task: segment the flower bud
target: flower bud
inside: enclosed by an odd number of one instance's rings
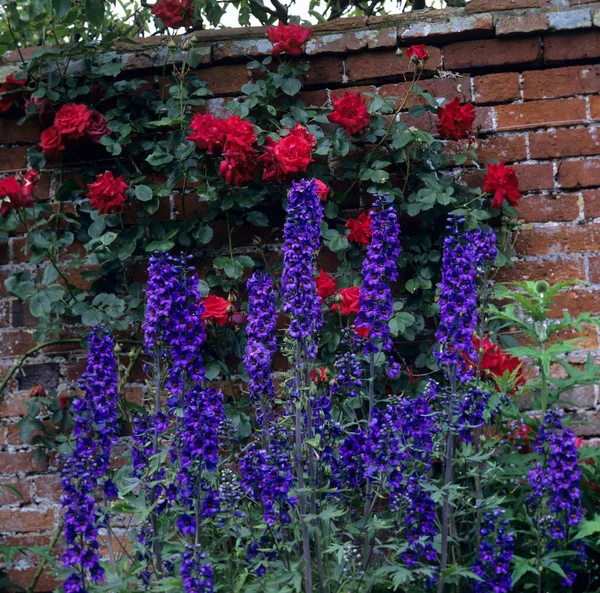
[[[174,49],[178,46],[173,38],[169,38],[167,45],[168,48],[170,49]]]

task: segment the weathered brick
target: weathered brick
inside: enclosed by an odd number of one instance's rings
[[[35,346],[36,342],[33,337],[32,334],[21,331],[8,330],[0,334],[0,352],[6,357],[11,357],[20,356],[24,354],[34,346]]]
[[[480,76],[474,78],[474,101],[477,103],[485,103],[496,104],[514,101],[520,99],[520,92],[519,73],[510,73],[492,74]]]
[[[579,216],[578,194],[560,194],[558,195],[536,195],[523,197],[519,203],[518,207],[519,217],[526,222],[567,222],[575,220]]]
[[[353,82],[371,80],[379,80],[412,72],[414,68],[410,61],[405,58],[399,59],[395,51],[382,51],[378,52],[372,52],[349,55],[346,62],[348,81]],[[441,54],[439,48],[429,47],[428,50],[430,55],[429,59],[425,62],[424,69],[425,72],[432,72],[441,67]]]
[[[270,54],[273,47],[270,41],[264,35],[262,38],[252,39],[236,39],[219,41],[212,44],[212,56],[214,61],[220,61],[224,59],[246,57],[253,57]]]
[[[572,66],[561,68],[527,71],[523,73],[523,90],[525,100],[541,99],[576,95],[600,92],[600,65],[584,65],[582,66]]]
[[[559,35],[548,35],[544,37],[544,59],[546,63],[551,64],[559,62],[593,59],[600,57],[600,31],[594,30],[583,32],[579,31],[571,33]]]
[[[590,158],[588,159],[573,161],[564,161],[559,163],[557,180],[561,187],[569,188],[588,187],[600,185],[600,158]]]
[[[0,473],[7,474],[15,474],[19,472],[35,473],[47,470],[47,462],[43,459],[36,462],[34,459],[34,453],[30,452],[18,452],[12,453],[0,451]]]
[[[573,288],[559,294],[555,300],[555,305],[552,310],[552,315],[556,317],[561,316],[563,310],[567,310],[574,316],[587,312],[596,315],[600,312],[600,292],[581,288]]]
[[[507,105],[500,105],[495,108],[498,130],[522,129],[551,126],[565,126],[584,122],[586,118],[586,111],[585,98],[568,98],[566,99],[556,99],[544,101],[536,101]]]
[[[595,284],[600,284],[600,256],[592,256],[588,258],[589,268],[589,281]]]
[[[596,120],[600,120],[600,95],[598,96],[593,96],[589,98],[590,104],[590,115],[591,119]]]
[[[566,253],[578,253],[600,251],[600,224],[590,223],[588,224],[536,227],[522,227],[516,241],[516,252],[523,255],[560,255]]]
[[[315,55],[325,53],[340,53],[353,52],[367,48],[372,49],[390,47],[396,47],[397,41],[397,27],[386,27],[388,28],[365,30],[350,31],[343,33],[331,33],[321,36],[314,36],[306,43],[306,55]]]
[[[505,67],[515,65],[529,65],[540,61],[542,56],[540,40],[536,37],[531,38],[475,40],[455,43],[444,47],[444,67],[449,70],[470,70],[478,68],[485,68],[499,66]]]
[[[581,193],[583,202],[584,210],[584,216],[587,218],[600,218],[600,190],[587,190],[582,192]]]
[[[590,408],[594,406],[596,397],[595,394],[595,390],[593,385],[585,385],[570,390],[561,394],[560,399],[567,407],[582,408]]]
[[[249,76],[249,72],[246,66],[242,64],[233,64],[225,66],[216,66],[195,71],[198,78],[208,83],[209,89],[216,95],[239,95],[241,92],[241,87],[248,82]]]
[[[35,566],[26,568],[21,566],[11,568],[7,571],[8,575],[8,580],[21,588],[21,591],[26,589],[32,581],[37,569]],[[52,568],[48,565],[42,574],[34,589],[35,593],[39,593],[53,591],[62,583],[54,576],[51,573]]]
[[[531,191],[549,189],[554,188],[554,177],[552,163],[530,163],[518,164],[514,164],[514,168],[519,180],[520,189],[523,191]]]
[[[12,147],[9,149],[4,149],[0,151],[0,171],[10,171],[16,169],[25,169],[27,165],[27,146],[19,146],[17,147]]]
[[[60,374],[59,364],[55,363],[42,363],[38,364],[29,364],[23,366],[17,376],[17,382],[20,390],[29,390],[36,383],[40,384],[46,389],[50,389],[58,387]]]
[[[28,481],[24,479],[8,478],[2,478],[0,483],[15,489],[20,495],[20,496],[5,488],[0,488],[0,505],[10,505],[27,503],[31,501],[30,492],[30,485]]]
[[[312,106],[319,107],[326,106],[329,100],[328,93],[326,89],[310,91],[304,91],[299,94],[298,98],[304,101],[305,105],[310,107]]]
[[[54,524],[55,514],[54,509],[49,508],[25,507],[16,510],[6,509],[0,509],[0,523],[3,527],[3,531],[12,532],[25,532],[42,531],[52,529]]]
[[[465,102],[471,100],[470,80],[467,76],[463,77],[444,79],[435,78],[420,80],[417,86],[430,94],[435,98],[451,99],[455,97],[460,97],[461,101]],[[399,108],[404,98],[410,87],[410,83],[399,83],[397,84],[388,84],[384,85],[379,88],[379,94],[383,97],[398,97],[395,103],[395,109]],[[417,104],[426,104],[425,100],[418,95],[411,93],[406,102],[405,107],[407,108]]]
[[[591,127],[583,129],[558,129],[550,131],[543,131],[530,134],[530,156],[535,159],[561,157],[569,157],[591,155],[596,155],[600,154],[600,129],[596,127]]]
[[[440,39],[455,38],[463,40],[471,36],[478,37],[493,32],[494,26],[492,15],[488,14],[481,15],[465,16],[460,15],[449,12],[442,21],[436,13],[429,21],[425,15],[416,22],[410,23],[399,31],[400,37],[403,42],[407,41],[420,42]]]
[[[472,0],[466,4],[465,12],[480,12],[497,11],[532,8],[553,8],[555,5],[554,0]]]
[[[344,65],[341,56],[321,56],[315,58],[310,61],[310,69],[304,75],[304,80],[307,85],[318,84],[322,85],[331,83],[340,84],[344,81]]]
[[[478,161],[482,163],[489,160],[500,160],[506,162],[512,162],[526,159],[526,141],[524,135],[513,135],[500,136],[492,135],[478,139],[472,148],[477,153]],[[445,142],[445,152],[450,155],[467,151],[468,140],[458,141],[459,142],[449,141]]]
[[[26,393],[17,393],[5,395],[0,399],[0,418],[5,417],[24,416],[27,412],[26,401],[28,397]]]
[[[39,475],[31,479],[34,486],[34,497],[36,501],[41,499],[42,500],[50,502],[59,502],[62,495],[61,478],[59,475],[53,474],[55,475]]]
[[[12,303],[11,318],[10,322],[13,327],[19,327],[26,326],[31,327],[36,325],[39,323],[39,319],[31,315],[28,304],[27,305],[19,300],[14,300]]]
[[[503,282],[519,280],[527,280],[532,281],[545,280],[551,283],[578,278],[585,278],[585,260],[581,257],[565,259],[565,258],[546,260],[522,260],[515,262],[513,266],[501,268],[495,279],[499,282]]]
[[[548,14],[544,13],[523,13],[515,15],[500,16],[496,19],[495,30],[497,36],[520,35],[549,30],[549,21]]]
[[[18,125],[16,120],[2,118],[0,121],[0,143],[5,144],[38,143],[40,139],[41,131],[39,123],[32,119],[26,120],[22,125]]]

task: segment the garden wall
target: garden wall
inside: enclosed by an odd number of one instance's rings
[[[517,262],[502,278],[556,280],[578,277],[589,284],[566,293],[560,305],[575,313],[587,311],[600,315],[600,3],[570,0],[472,0],[466,8],[377,18],[344,19],[317,27],[306,49],[311,65],[303,94],[307,104],[322,105],[330,101],[332,94],[348,90],[399,96],[409,65],[397,58],[395,49],[417,43],[426,43],[430,58],[425,66],[422,86],[436,96],[460,96],[476,105],[480,160],[495,158],[514,163],[525,196],[518,207],[523,223],[516,238]],[[28,358],[22,373],[17,373],[0,399],[0,482],[14,486],[23,494],[23,501],[7,491],[0,491],[0,542],[9,544],[43,545],[49,540],[59,521],[60,483],[51,462],[34,462],[33,451],[20,441],[16,424],[25,411],[28,392],[35,382],[71,395],[86,362],[79,353],[60,345]],[[209,109],[218,112],[226,97],[234,96],[253,73],[246,68],[247,58],[269,53],[271,47],[262,28],[197,32],[202,59],[198,76],[207,81],[216,98],[209,100]],[[37,320],[17,301],[10,298],[0,281],[0,377],[35,344],[31,331]],[[124,76],[146,77],[149,85],[159,89],[167,39],[155,36],[136,45],[118,47],[125,65]],[[39,142],[40,131],[33,121],[19,127],[16,120],[0,118],[0,171],[10,173],[25,168],[28,145]],[[600,407],[597,387],[583,388],[569,398],[579,405],[577,433],[588,438],[600,437]],[[1,282],[17,267],[25,265],[24,237],[16,235],[0,245],[0,278]],[[35,564],[20,558],[10,578],[26,587],[35,571]],[[40,192],[51,201],[58,184],[58,170],[47,169],[40,179]],[[600,359],[597,330],[587,327],[578,357],[583,360],[587,350]],[[176,195],[164,201],[157,216],[178,217]],[[10,72],[19,57],[10,55],[0,68],[0,81]],[[127,396],[138,399],[144,386],[134,382],[127,385]],[[463,173],[466,182],[481,181],[478,171],[465,169]],[[411,119],[402,115],[415,126],[431,128],[430,118]],[[54,588],[51,578],[43,576],[38,585],[39,592]],[[82,271],[68,270],[72,278]],[[141,372],[131,378],[141,380]]]

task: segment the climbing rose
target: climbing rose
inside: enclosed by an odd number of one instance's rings
[[[319,368],[314,368],[310,370],[310,380],[315,383],[321,383],[327,379],[326,369],[323,367],[317,367]]]
[[[213,322],[220,326],[224,326],[229,323],[230,320],[229,313],[232,306],[226,299],[213,295],[209,295],[203,300],[204,310],[202,318]]]
[[[265,153],[257,159],[263,163],[263,179],[267,181],[272,180],[276,182],[283,182],[288,176],[305,171],[312,160],[312,150],[315,144],[315,137],[311,134],[300,124],[296,124],[295,128],[290,130],[286,136],[281,137],[278,142],[267,136],[265,147]]]
[[[368,126],[371,118],[368,112],[366,104],[362,99],[360,94],[356,94],[345,92],[341,98],[333,96],[334,111],[326,117],[330,122],[342,126],[348,135],[351,136],[360,133],[364,128]]]
[[[428,59],[429,55],[425,47],[422,43],[418,45],[414,45],[410,47],[406,50],[406,56],[410,59],[414,59],[414,61],[423,61]]]
[[[191,0],[162,0],[154,5],[151,11],[153,15],[161,20],[166,27],[175,28],[191,26],[194,6]]]
[[[349,315],[353,313],[359,314],[359,301],[360,287],[355,286],[347,288],[341,289],[338,294],[342,301],[333,305],[331,309],[334,310],[340,310],[341,315]]]
[[[227,151],[224,156],[224,160],[220,162],[220,174],[228,185],[240,186],[254,179],[254,172],[256,165],[255,150],[251,150],[246,152],[240,150],[236,151]]]
[[[322,269],[321,268],[319,277],[315,280],[318,293],[321,297],[323,299],[327,298],[335,293],[337,288],[336,283],[332,276]]]
[[[33,192],[33,187],[37,182],[39,178],[39,173],[33,169],[29,169],[23,177],[22,185],[23,191],[23,195],[27,197],[31,196]]]
[[[54,154],[62,151],[65,147],[63,138],[59,130],[56,126],[51,126],[42,132],[40,142],[43,154]]]
[[[323,182],[317,179],[315,179],[315,183],[317,188],[317,193],[319,197],[322,201],[326,201],[328,195],[330,190],[330,187],[328,186]]]
[[[32,206],[35,202],[34,199],[24,195],[21,185],[17,181],[16,177],[12,176],[0,180],[0,216],[5,219],[13,208]]]
[[[372,235],[371,220],[369,214],[362,212],[357,219],[352,219],[348,220],[345,227],[351,230],[347,235],[347,239],[355,242],[362,246],[368,245],[371,239]]]
[[[438,107],[438,116],[439,120],[437,126],[441,139],[459,140],[472,130],[472,126],[475,118],[475,114],[473,106],[470,102],[463,105],[460,104],[460,99],[457,97],[442,107]]]
[[[94,111],[91,116],[86,132],[87,137],[95,143],[100,143],[100,139],[104,136],[110,134],[110,130],[107,122],[103,115],[96,111]]]
[[[516,206],[521,196],[518,179],[514,168],[501,163],[488,163],[487,168],[487,172],[484,178],[484,191],[494,195],[491,205],[494,208],[500,209],[505,199],[511,206]]]
[[[68,139],[77,139],[82,137],[86,133],[92,117],[93,111],[89,109],[86,105],[71,103],[62,106],[58,111],[55,118],[54,125],[62,137]]]
[[[498,344],[495,344],[485,335],[481,341],[478,336],[474,336],[472,342],[476,352],[480,354],[479,368],[484,373],[501,379],[506,371],[512,375],[516,370],[515,381],[515,387],[525,384],[526,380],[524,375],[523,364],[522,360],[505,352]],[[470,361],[474,368],[477,366],[476,361]]]
[[[224,145],[224,151],[235,150],[239,150],[246,151],[253,150],[253,146],[256,141],[256,135],[254,127],[250,122],[242,120],[239,116],[230,116],[223,124],[224,134],[225,132]]]
[[[124,181],[124,176],[115,177],[111,171],[106,171],[105,173],[97,175],[96,182],[88,185],[89,192],[87,195],[90,200],[91,207],[98,210],[102,214],[106,214],[119,213],[123,211],[126,199],[125,192],[129,187]]]
[[[199,114],[193,116],[190,126],[191,134],[187,136],[187,139],[195,142],[198,148],[207,150],[210,155],[222,148],[225,141],[225,130],[224,121],[209,114]]]
[[[304,28],[294,23],[286,26],[281,20],[277,26],[272,26],[267,29],[267,35],[270,42],[274,45],[273,50],[274,56],[286,52],[292,55],[298,56],[302,54],[302,46],[312,35],[312,30],[309,28]]]
[[[9,74],[2,85],[0,85],[0,113],[7,113],[13,105],[18,95],[19,94],[11,92],[23,87],[27,84],[27,79],[25,78],[19,80],[15,79],[14,74]],[[9,94],[2,94],[7,93]]]

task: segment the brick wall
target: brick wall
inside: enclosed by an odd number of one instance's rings
[[[421,86],[436,96],[460,96],[476,104],[481,159],[499,158],[515,164],[525,194],[519,209],[524,222],[516,239],[518,258],[513,269],[504,273],[502,278],[547,279],[581,278],[589,285],[566,292],[556,312],[566,306],[573,314],[584,310],[600,315],[600,3],[578,0],[507,0],[472,0],[465,8],[369,19],[345,19],[317,27],[306,52],[311,63],[303,96],[308,104],[321,105],[345,89],[398,96],[408,62],[396,59],[396,48],[425,42],[430,55]],[[42,545],[50,538],[58,522],[60,489],[53,462],[34,462],[31,450],[19,440],[16,423],[24,413],[28,390],[35,381],[68,394],[73,392],[85,361],[77,351],[61,345],[30,358],[0,398],[0,481],[17,487],[24,499],[0,490],[0,543]],[[246,67],[247,57],[268,53],[270,46],[261,27],[243,30],[207,31],[196,34],[203,58],[198,72],[215,94],[208,107],[218,112],[226,97],[235,95],[252,74]],[[0,377],[14,361],[35,344],[31,332],[36,320],[15,300],[10,298],[0,283]],[[13,119],[0,119],[0,171],[8,172],[26,167],[26,148],[39,140],[39,129],[30,121],[20,128]],[[142,45],[119,47],[127,76],[142,76],[157,87],[166,49],[164,38],[145,39]],[[600,434],[600,410],[597,386],[579,390],[569,398],[582,406],[575,412],[584,421],[576,430],[590,439]],[[16,235],[0,245],[0,281],[16,268],[26,266],[21,250],[23,239]],[[20,557],[10,577],[25,587],[35,570],[36,559]],[[583,360],[588,350],[600,359],[597,331],[589,327],[575,360]],[[58,185],[58,171],[49,168],[41,178],[41,186],[51,201]],[[133,382],[126,387],[127,396],[139,400],[143,385]],[[430,129],[435,122],[430,119],[409,119],[413,125]],[[0,80],[7,74],[16,56],[8,56],[0,71]],[[481,182],[480,174],[465,169],[464,176],[468,182]],[[53,585],[50,578],[41,578],[37,591],[50,590]],[[167,204],[159,211],[176,216],[176,203]],[[131,378],[141,380],[141,372]]]

